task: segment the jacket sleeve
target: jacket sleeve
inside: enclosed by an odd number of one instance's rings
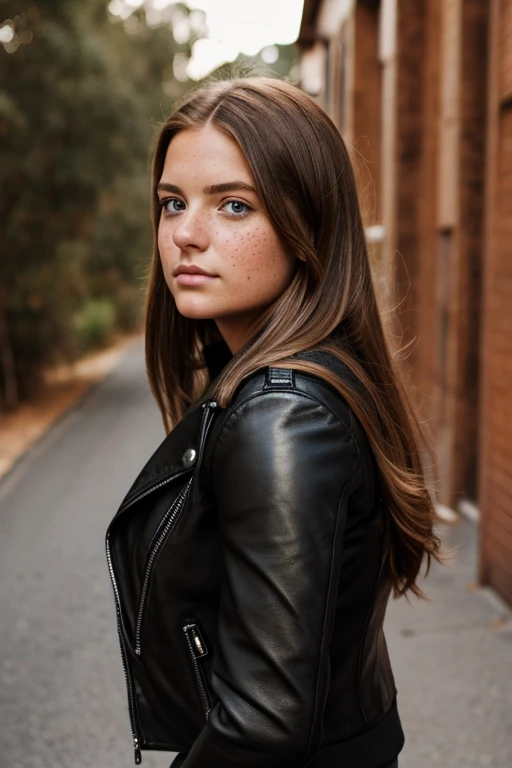
[[[361,481],[361,464],[356,444],[341,421],[316,400],[297,392],[262,392],[241,404],[230,416],[218,438],[213,459],[213,480],[223,548],[225,572],[220,604],[218,634],[213,661],[212,685],[218,700],[208,720],[186,759],[183,768],[240,768],[245,765],[264,768],[305,765],[318,746],[321,735],[321,723],[330,674],[328,649],[333,620],[341,550],[348,496]]]

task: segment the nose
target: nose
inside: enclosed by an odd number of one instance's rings
[[[193,211],[189,208],[180,215],[176,226],[173,233],[173,239],[176,246],[182,250],[191,250],[204,251],[208,246],[209,237],[207,223],[204,216],[198,211]]]

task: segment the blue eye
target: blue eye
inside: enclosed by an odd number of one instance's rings
[[[184,211],[186,207],[184,202],[178,198],[167,198],[160,201],[161,206],[164,211],[169,214],[175,214]]]
[[[244,215],[248,213],[251,209],[247,204],[242,202],[238,200],[232,200],[225,203],[224,208],[226,209],[229,205],[232,209],[227,211],[230,215],[239,217]]]

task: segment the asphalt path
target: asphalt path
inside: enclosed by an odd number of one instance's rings
[[[133,760],[124,681],[118,647],[112,591],[104,554],[105,528],[138,471],[163,437],[163,427],[145,378],[142,347],[135,342],[112,373],[67,415],[22,459],[0,485],[0,768],[129,768]],[[386,631],[399,689],[399,704],[408,740],[400,768],[509,768],[512,764],[512,627],[509,613],[485,593],[466,589],[474,577],[475,529],[466,522],[448,534],[450,543],[461,545],[456,560],[449,568],[435,568],[428,582],[431,603],[409,605],[403,600],[391,604]],[[172,760],[170,754],[143,753],[143,768],[166,768]]]
[[[130,347],[118,367],[86,396],[85,400],[54,427],[0,484],[0,768],[126,768],[133,765],[133,751],[126,706],[125,683],[119,654],[112,589],[105,558],[104,531],[134,477],[165,434],[145,378],[142,347],[137,343]],[[144,754],[144,768],[170,766],[170,754]]]

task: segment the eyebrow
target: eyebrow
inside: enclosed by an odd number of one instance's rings
[[[250,192],[257,194],[256,190],[253,186],[242,181],[232,181],[204,187],[203,193],[207,195],[212,195],[226,192],[243,191]],[[164,182],[159,182],[157,189],[159,191],[163,191],[181,195],[184,196],[182,191],[178,186]]]

